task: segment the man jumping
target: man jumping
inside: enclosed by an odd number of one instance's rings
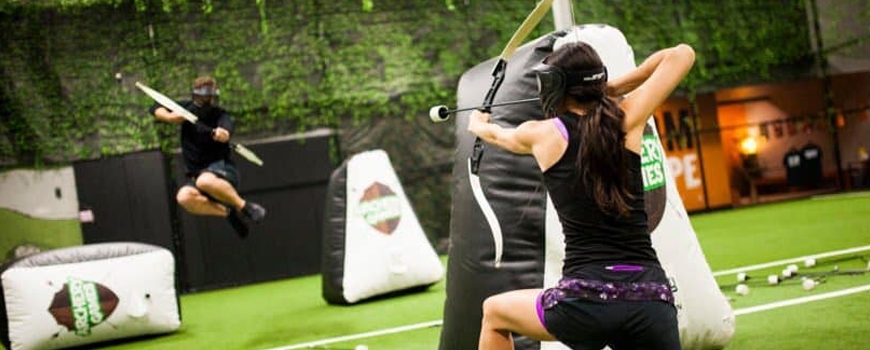
[[[238,193],[239,175],[231,156],[231,149],[228,141],[233,131],[233,125],[230,114],[218,105],[219,92],[215,78],[205,76],[197,78],[194,82],[191,100],[181,101],[178,104],[197,116],[201,124],[185,123],[186,119],[180,114],[157,104],[151,107],[150,111],[158,121],[173,124],[181,124],[181,145],[188,181],[177,191],[176,200],[190,214],[226,217],[234,229],[242,238],[249,234],[248,222],[258,223],[263,221],[266,211],[261,205],[243,199]]]

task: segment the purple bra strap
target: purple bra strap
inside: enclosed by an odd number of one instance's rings
[[[560,118],[556,117],[557,118],[552,118],[552,119],[559,130],[561,134],[566,141],[569,140],[569,135],[566,127],[563,122]]]

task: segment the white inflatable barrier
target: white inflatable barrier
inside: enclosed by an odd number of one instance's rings
[[[686,350],[722,349],[729,343],[735,330],[735,316],[727,299],[721,292],[703,253],[667,164],[664,150],[656,132],[654,118],[650,118],[644,137],[642,157],[646,205],[653,245],[661,262],[673,285],[677,308],[682,348]],[[623,34],[618,29],[607,25],[594,24],[575,27],[554,43],[554,50],[568,42],[584,41],[595,49],[606,66],[611,80],[635,68],[635,57]],[[561,227],[551,202],[547,204],[545,288],[555,285],[561,277],[562,260],[564,256],[564,247]],[[542,343],[541,350],[569,349],[560,343]]]
[[[0,303],[5,306],[4,313],[0,314],[0,341],[9,350],[57,349],[141,335],[175,332],[181,325],[179,306],[175,285],[175,262],[171,252],[161,247],[138,243],[103,243],[52,250],[29,256],[6,265],[0,272],[2,290]]]
[[[350,304],[378,296],[428,287],[440,281],[444,273],[442,263],[427,238],[406,196],[387,155],[383,150],[374,150],[354,155],[333,172],[329,185],[324,227],[322,295],[327,302],[334,304]]]
[[[73,219],[78,218],[78,202],[74,172],[72,167],[64,167],[59,169],[41,170],[16,170],[0,173],[0,208],[8,209],[30,217],[42,219]]]

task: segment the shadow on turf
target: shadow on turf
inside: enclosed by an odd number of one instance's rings
[[[423,292],[438,283],[437,282],[431,284],[416,286],[405,289],[390,292],[383,294],[360,300],[356,302],[352,303],[333,303],[327,302],[328,305],[343,306],[353,306],[363,304],[367,304],[383,300],[397,297],[410,295]]]
[[[127,337],[116,339],[80,345],[79,346],[63,348],[67,350],[91,350],[106,347],[128,345],[137,342],[157,339],[182,333],[184,332],[180,330],[175,332],[158,334],[152,334],[136,336]]]

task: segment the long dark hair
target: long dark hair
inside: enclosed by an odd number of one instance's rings
[[[633,197],[629,188],[628,158],[624,148],[626,134],[623,129],[624,113],[619,107],[616,101],[606,96],[606,81],[594,84],[576,84],[567,88],[566,98],[572,98],[585,107],[586,113],[579,117],[575,127],[580,139],[580,145],[575,166],[578,175],[575,186],[583,186],[602,211],[606,213],[628,214],[629,202]],[[600,68],[604,65],[595,50],[585,43],[576,42],[567,44],[552,53],[546,60],[547,64],[558,67],[567,72],[587,71]]]

